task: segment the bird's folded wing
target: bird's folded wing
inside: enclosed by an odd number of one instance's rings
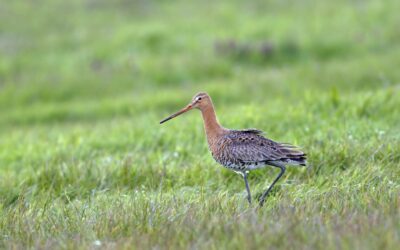
[[[223,147],[224,154],[230,154],[231,159],[233,159],[238,162],[251,163],[259,162],[278,161],[288,159],[301,157],[305,156],[305,154],[292,145],[279,143],[256,134],[241,134],[237,135],[231,135],[227,138],[225,147]]]

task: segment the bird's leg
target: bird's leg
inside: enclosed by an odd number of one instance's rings
[[[243,172],[243,177],[245,184],[248,196],[247,195],[247,199],[249,203],[250,205],[251,203],[251,195],[249,186],[247,178],[248,172]]]
[[[279,174],[270,186],[262,195],[259,201],[260,201],[260,207],[262,207],[264,203],[266,197],[277,181],[281,178],[285,171],[285,166],[276,164],[277,165],[272,165],[272,166],[280,168],[280,170],[281,170]]]

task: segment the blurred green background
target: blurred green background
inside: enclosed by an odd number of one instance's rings
[[[264,248],[396,248],[400,241],[400,167],[400,26],[400,1],[307,1],[135,1],[121,0],[21,1],[0,2],[0,247],[11,248],[89,248],[97,246],[107,248]],[[206,91],[212,96],[220,122],[227,127],[236,129],[254,127],[266,131],[266,137],[299,145],[309,154],[309,167],[289,169],[262,211],[246,203],[244,185],[240,177],[214,163],[208,151],[199,113],[194,111],[160,126],[158,121],[187,104],[195,92]],[[268,186],[276,174],[273,169],[262,169],[250,174],[250,185],[256,195]]]

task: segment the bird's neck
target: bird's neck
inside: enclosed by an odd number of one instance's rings
[[[208,106],[201,110],[204,123],[204,126],[208,141],[209,145],[210,144],[212,140],[223,133],[225,129],[219,124],[213,105],[212,104]]]

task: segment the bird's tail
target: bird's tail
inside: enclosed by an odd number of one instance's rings
[[[280,143],[281,149],[280,149],[283,154],[283,156],[280,160],[283,162],[287,164],[294,165],[306,166],[307,162],[307,155],[303,152],[297,147],[290,144],[284,143]]]

